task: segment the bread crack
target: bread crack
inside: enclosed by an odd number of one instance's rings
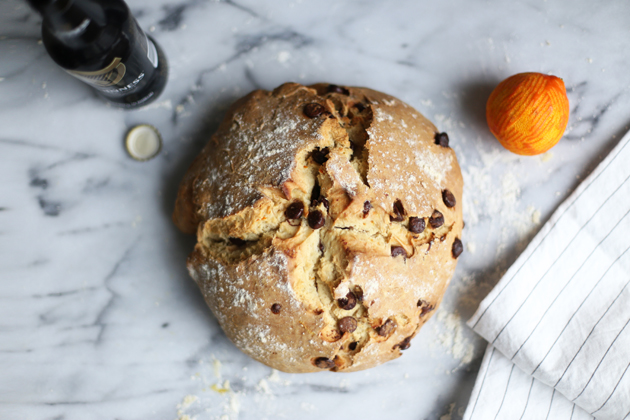
[[[349,163],[353,171],[367,188],[368,156],[369,150],[365,145],[368,139],[367,129],[371,121],[371,111],[368,106],[360,110],[364,118],[354,116],[338,115],[348,110],[336,106],[337,118],[341,127],[345,129],[348,137],[334,140],[334,146],[324,149],[315,149],[310,156],[318,168],[311,193],[311,203],[317,205],[322,198],[331,205],[330,213],[327,205],[327,224],[317,231],[318,241],[311,244],[317,247],[311,254],[315,260],[311,276],[322,318],[324,325],[319,335],[323,340],[338,344],[333,356],[335,367],[331,370],[346,369],[354,363],[354,356],[361,352],[372,336],[378,336],[387,320],[371,320],[368,306],[359,298],[350,310],[341,306],[337,289],[348,276],[348,251],[345,247],[346,242],[362,243],[368,249],[373,248],[375,254],[387,254],[392,246],[403,245],[408,251],[408,258],[414,258],[421,246],[447,234],[453,229],[453,224],[435,229],[430,227],[417,234],[409,231],[409,219],[403,210],[399,221],[390,220],[390,214],[380,207],[367,206],[368,212],[364,213],[365,206],[362,202],[358,214],[349,214],[354,196],[358,193],[350,183],[344,185],[343,161]],[[410,321],[403,316],[394,316],[388,325],[407,325]],[[357,327],[351,331],[342,331],[348,323]],[[350,316],[354,322],[346,322]],[[349,289],[347,293],[355,293]]]

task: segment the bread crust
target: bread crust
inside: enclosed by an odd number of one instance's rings
[[[463,181],[454,151],[435,143],[436,127],[412,107],[393,97],[370,89],[322,84],[307,86],[289,82],[271,91],[255,91],[233,104],[217,131],[186,173],[179,190],[173,220],[182,231],[197,234],[198,242],[188,260],[188,269],[226,334],[242,351],[264,364],[286,372],[315,372],[323,369],[350,372],[369,368],[398,357],[437,308],[457,264],[452,245],[461,238]],[[289,204],[302,203],[304,212],[296,219],[287,219]],[[425,230],[413,233],[410,221],[412,217],[422,218]],[[322,228],[307,218],[317,211],[324,217]],[[430,217],[436,211],[443,216],[443,224],[432,226]],[[449,190],[456,202],[444,203],[443,190]],[[343,317],[352,317],[355,321],[338,324]]]

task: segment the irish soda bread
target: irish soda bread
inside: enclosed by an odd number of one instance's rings
[[[439,304],[462,251],[462,178],[455,154],[448,144],[448,137],[414,109],[398,99],[370,89],[321,84],[308,87],[289,82],[271,92],[257,90],[236,102],[199,156],[195,159],[180,186],[173,218],[181,231],[197,234],[198,242],[188,260],[188,269],[228,337],[245,353],[268,366],[287,372],[354,371],[370,368],[399,356]]]

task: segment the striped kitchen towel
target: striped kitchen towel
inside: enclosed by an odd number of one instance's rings
[[[630,420],[630,157],[629,132],[596,169],[557,210],[493,290],[482,302],[468,324],[489,343],[472,396],[464,416],[465,420],[509,419],[567,419]]]

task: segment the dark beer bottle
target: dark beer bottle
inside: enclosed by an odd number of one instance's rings
[[[168,75],[168,65],[164,54],[156,42],[145,34],[131,14],[128,7],[123,0],[27,0],[43,16],[42,33],[43,44],[54,61],[70,74],[95,88],[101,95],[114,104],[126,108],[132,108],[145,105],[156,99],[164,88]]]

